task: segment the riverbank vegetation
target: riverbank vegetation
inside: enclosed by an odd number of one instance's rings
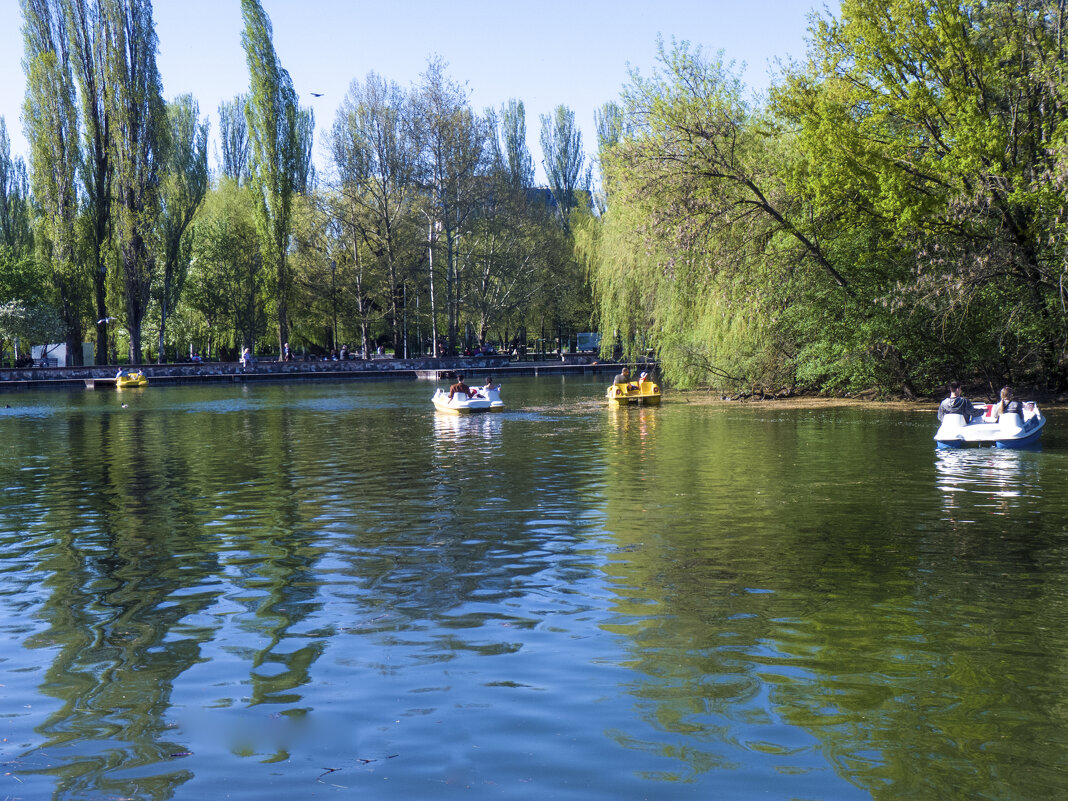
[[[375,73],[357,79],[319,138],[326,159],[312,159],[316,125],[273,50],[270,22],[256,0],[242,0],[250,91],[218,109],[219,161],[209,168],[207,121],[191,97],[161,100],[149,0],[22,0],[28,84],[24,123],[34,145],[28,165],[13,157],[0,119],[0,303],[6,303],[1,336],[40,337],[44,320],[71,346],[95,337],[97,360],[177,357],[186,348],[232,355],[245,346],[276,355],[287,341],[294,350],[367,352],[381,344],[397,353],[456,352],[482,344],[565,346],[575,331],[600,331],[603,356],[658,360],[667,383],[753,392],[874,390],[911,396],[931,393],[951,376],[992,388],[1007,382],[1059,389],[1068,380],[1068,197],[1068,116],[1064,3],[1051,0],[842,0],[837,12],[813,16],[808,56],[783,65],[767,94],[754,98],[727,57],[682,41],[660,41],[657,69],[632,75],[617,99],[596,110],[596,155],[586,156],[573,109],[562,107],[538,120],[547,187],[537,187],[523,103],[515,99],[478,112],[440,59],[430,59],[419,83],[405,88]]]
[[[1063,3],[902,0],[843,0],[839,16],[814,19],[808,60],[787,66],[764,102],[748,99],[732,65],[684,42],[661,43],[660,67],[653,75],[634,74],[623,94],[621,134],[600,152],[608,210],[599,221],[586,221],[578,243],[590,262],[601,326],[619,331],[631,354],[655,346],[668,377],[681,385],[792,386],[838,389],[877,386],[913,395],[958,376],[995,385],[1009,380],[1063,386],[1066,366],[1066,142],[1065,9]]]

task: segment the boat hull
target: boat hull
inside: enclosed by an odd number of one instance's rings
[[[639,384],[635,383],[626,385],[616,384],[609,387],[606,392],[606,398],[610,407],[618,407],[632,405],[641,405],[652,406],[659,405],[662,397],[659,388],[654,382],[644,381]]]
[[[443,414],[460,415],[487,412],[503,412],[504,404],[500,398],[499,389],[491,390],[479,389],[474,397],[464,398],[454,395],[453,399],[449,401],[449,393],[439,388],[431,399],[436,411]]]
[[[149,382],[147,377],[140,373],[120,376],[115,379],[115,384],[117,389],[141,387],[147,386]]]

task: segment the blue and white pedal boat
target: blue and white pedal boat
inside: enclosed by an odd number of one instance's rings
[[[975,408],[983,413],[970,419],[961,414],[946,414],[934,437],[938,448],[959,448],[973,446],[993,446],[999,448],[1026,448],[1038,446],[1046,420],[1035,402],[1024,402],[1023,413],[1004,413],[996,420],[988,416],[993,407],[976,403]]]

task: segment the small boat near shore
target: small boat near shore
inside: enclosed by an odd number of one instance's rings
[[[117,389],[140,387],[148,386],[149,381],[142,371],[137,372],[129,373],[124,372],[116,375],[115,384]]]
[[[961,414],[945,414],[940,426],[934,437],[938,448],[959,448],[971,446],[993,446],[999,448],[1026,448],[1038,446],[1046,419],[1035,402],[1024,402],[1022,413],[1002,413],[996,420],[990,415],[994,405],[975,404],[975,408],[982,412],[982,416],[974,416],[970,420]]]
[[[647,379],[621,384],[614,384],[608,387],[606,394],[609,406],[625,406],[630,404],[643,405],[659,405],[662,396],[658,385]]]
[[[477,412],[486,412],[503,411],[504,403],[500,396],[500,390],[499,386],[492,389],[480,388],[475,388],[475,395],[466,398],[459,394],[454,394],[452,400],[449,399],[449,391],[441,388],[437,389],[432,399],[435,409],[442,413],[459,415]]]

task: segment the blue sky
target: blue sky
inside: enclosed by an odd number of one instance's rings
[[[809,13],[826,5],[816,0],[386,0],[260,0],[273,23],[275,47],[283,66],[290,72],[302,104],[313,108],[316,115],[316,162],[323,161],[319,135],[330,126],[350,83],[372,70],[405,86],[418,82],[431,53],[447,60],[450,76],[468,87],[472,106],[478,110],[516,98],[525,104],[530,148],[540,175],[539,117],[560,103],[572,107],[581,126],[587,154],[594,148],[593,111],[606,101],[617,98],[632,65],[646,72],[655,64],[657,34],[684,39],[711,51],[724,50],[727,58],[746,63],[745,81],[757,91],[767,87],[775,59],[804,56]],[[248,78],[240,40],[242,25],[239,0],[156,0],[154,8],[159,44],[158,62],[166,99],[190,91],[214,124],[219,103],[247,90]],[[20,117],[25,81],[22,69],[21,13],[18,0],[0,0],[0,115],[5,118],[15,154],[27,154]],[[825,3],[837,9],[837,0]]]

